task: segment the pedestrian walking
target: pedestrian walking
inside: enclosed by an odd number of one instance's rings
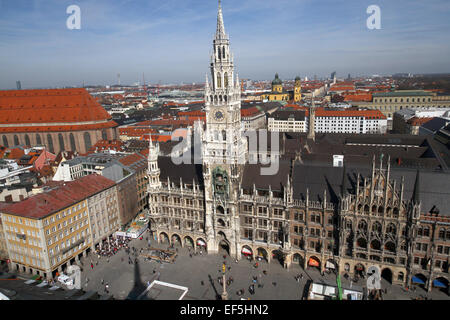
[[[93,267],[94,267],[92,263],[91,264],[91,269],[93,269]]]

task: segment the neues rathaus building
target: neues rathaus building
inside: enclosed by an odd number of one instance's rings
[[[448,285],[448,270],[450,243],[450,174],[430,139],[418,136],[394,135],[315,134],[313,125],[308,134],[283,134],[267,137],[268,153],[253,150],[248,138],[242,133],[240,112],[241,100],[239,79],[236,74],[228,37],[225,31],[220,3],[210,65],[211,81],[206,76],[205,99],[206,125],[196,125],[195,131],[200,135],[201,159],[196,162],[177,164],[169,157],[159,155],[159,145],[151,143],[148,161],[150,227],[159,242],[199,247],[211,254],[225,249],[233,258],[240,259],[245,255],[258,256],[269,262],[279,261],[284,267],[316,268],[322,271],[330,269],[343,275],[364,274],[373,265],[382,277],[392,283],[407,285],[417,282],[430,291],[435,280]],[[267,156],[278,159],[277,174],[265,175],[262,170],[268,166],[248,159],[261,159]],[[274,141],[280,146],[276,150]]]

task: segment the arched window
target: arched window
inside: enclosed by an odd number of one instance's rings
[[[14,145],[17,145],[15,146],[19,145],[19,139],[17,135],[14,135],[13,140],[14,138]]]
[[[221,49],[222,48],[218,47],[218,58],[221,59]]]
[[[65,151],[65,148],[64,139],[61,133],[58,134],[58,139],[60,150],[61,151]]]
[[[363,238],[359,238],[357,241],[357,245],[359,248],[363,248],[366,249],[367,247],[367,241]]]
[[[217,88],[221,88],[222,87],[221,78],[221,74],[219,73],[217,73],[217,82],[216,80],[217,84]]]
[[[384,249],[392,253],[395,253],[395,244],[392,242],[390,241],[386,243],[384,247]]]
[[[36,144],[38,145],[42,145],[42,143],[41,136],[38,134],[36,134]]]
[[[223,207],[222,206],[218,206],[216,209],[217,213],[221,214],[225,214],[225,211]]]
[[[73,133],[70,133],[69,137],[70,143],[71,151],[75,151],[76,149],[75,141]]]
[[[27,146],[31,146],[30,138],[29,138],[28,134],[25,134],[25,143]]]
[[[398,208],[394,208],[393,213],[393,217],[396,218],[399,216],[399,209]]]
[[[386,231],[387,233],[395,236],[396,232],[396,228],[394,224],[392,224],[392,223],[388,225]]]
[[[54,153],[54,149],[53,142],[51,134],[47,134],[47,136],[48,148],[51,153]]]
[[[84,134],[84,138],[85,148],[86,151],[90,149],[92,145],[91,142],[91,138],[89,132],[85,132]]]
[[[224,77],[224,87],[227,88],[228,86],[228,76],[227,72],[225,72]]]
[[[372,231],[377,233],[381,233],[382,227],[380,223],[379,222],[375,222],[372,226]]]
[[[362,231],[367,232],[367,224],[365,220],[361,220],[358,225],[358,229]]]
[[[3,141],[3,145],[8,148],[9,146],[9,144],[6,136],[4,134],[2,139]]]
[[[108,140],[106,129],[102,129],[102,140]]]
[[[381,250],[381,244],[378,240],[374,239],[371,243],[370,245],[371,249],[377,250]]]
[[[225,58],[225,47],[222,47],[222,56],[224,60]]]

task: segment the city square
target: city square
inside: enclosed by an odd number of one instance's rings
[[[302,300],[305,296],[305,286],[308,280],[313,280],[319,282],[323,279],[332,282],[336,281],[336,275],[324,273],[323,277],[315,267],[305,270],[297,265],[292,265],[290,269],[283,268],[281,264],[276,261],[269,263],[260,260],[256,269],[254,260],[250,262],[244,257],[237,262],[225,252],[209,255],[204,253],[190,256],[193,251],[175,245],[178,255],[174,263],[160,263],[154,260],[146,261],[141,257],[137,258],[138,263],[128,264],[128,256],[124,250],[120,250],[108,260],[104,257],[99,258],[93,254],[83,259],[82,290],[93,290],[105,295],[105,284],[109,285],[109,293],[116,299],[136,299],[154,279],[186,287],[190,289],[183,300],[214,300],[219,299],[224,289],[217,279],[222,278],[222,264],[226,260],[226,278],[233,277],[232,285],[227,286],[228,298],[232,300],[248,299],[255,300]],[[409,292],[397,285],[392,285],[383,279],[381,289],[388,289],[384,298],[390,300],[407,300],[415,298],[426,297],[433,299],[450,299],[446,293],[435,289],[430,293],[419,287],[413,292]],[[145,231],[143,240],[135,239],[130,242],[130,246],[135,247],[138,253],[141,248],[148,248],[148,243],[145,239],[149,234]],[[258,278],[254,295],[248,292],[254,276]],[[151,240],[151,246],[167,250],[168,244],[158,244]],[[365,288],[364,278],[355,284]],[[242,296],[238,296],[237,292],[243,288],[245,292]],[[343,279],[343,285],[349,286],[349,280]],[[303,274],[302,280],[298,281],[294,278]],[[89,267],[91,258],[94,263],[94,268]],[[222,259],[225,253],[226,259]],[[86,278],[89,279],[86,286]]]

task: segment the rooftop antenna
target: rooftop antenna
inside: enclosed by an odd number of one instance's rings
[[[118,84],[120,87],[120,73],[117,74],[118,80]]]

